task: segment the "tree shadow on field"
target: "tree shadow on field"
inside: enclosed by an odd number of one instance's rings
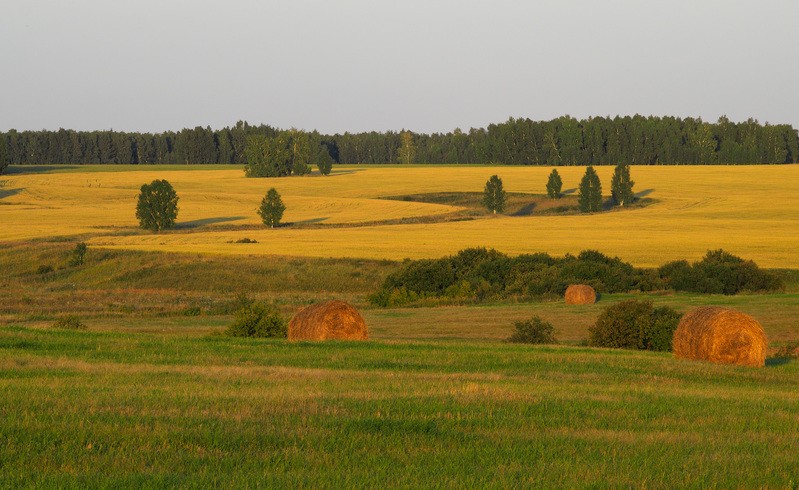
[[[647,196],[653,192],[654,192],[654,189],[645,189],[645,190],[635,193],[635,197],[638,198],[642,198]]]
[[[318,218],[314,218],[295,222],[287,223],[285,223],[285,226],[304,225],[315,224],[320,223],[325,221],[330,218],[328,217],[322,217]]]
[[[366,169],[354,169],[340,170],[336,170],[335,167],[334,168],[329,175],[322,177],[333,177],[340,176],[349,175],[361,172],[365,170]]]
[[[235,221],[245,219],[241,216],[235,216],[233,217],[221,217],[200,219],[196,220],[179,223],[176,224],[175,229],[187,229],[196,228],[202,226],[220,223]]]
[[[5,189],[0,186],[0,199],[13,196],[18,194],[25,190],[23,188]]]
[[[523,206],[519,209],[509,216],[527,216],[531,215],[536,207],[536,203],[530,203]]]
[[[787,358],[769,358],[765,360],[765,366],[768,367],[772,367],[781,366],[789,363],[793,361],[793,359]]]

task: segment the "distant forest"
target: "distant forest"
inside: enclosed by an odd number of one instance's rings
[[[313,145],[325,149],[337,164],[387,164],[394,163],[548,165],[660,164],[779,164],[799,162],[799,135],[791,125],[764,125],[752,119],[737,123],[722,117],[715,123],[704,122],[700,119],[668,117],[597,117],[581,120],[566,116],[549,121],[513,119],[484,128],[429,134],[406,132],[374,132],[325,135],[315,131],[308,134]],[[0,133],[0,169],[6,164],[16,165],[39,164],[246,164],[245,148],[249,135],[276,137],[282,130],[266,125],[253,126],[239,121],[235,126],[217,130],[199,127],[172,132],[144,133],[109,131],[11,131]]]

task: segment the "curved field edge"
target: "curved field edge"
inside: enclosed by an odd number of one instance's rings
[[[542,193],[550,167],[337,167],[330,177],[321,176],[277,179],[246,179],[239,168],[221,170],[158,168],[113,171],[21,174],[5,175],[0,210],[7,225],[0,232],[0,243],[39,237],[82,235],[95,247],[240,255],[244,254],[391,259],[439,257],[472,246],[487,246],[509,253],[546,252],[557,255],[592,248],[641,266],[656,266],[670,260],[700,258],[706,250],[721,248],[756,261],[763,267],[799,268],[799,233],[794,212],[799,206],[799,165],[773,166],[647,166],[631,168],[638,194],[657,201],[644,208],[595,215],[499,217],[495,219],[383,225],[368,223],[410,220],[451,213],[463,208],[438,204],[388,201],[379,197],[442,192],[479,192],[490,174],[500,174],[509,192]],[[181,197],[178,223],[185,230],[154,235],[137,231],[133,210],[138,186],[155,178],[168,178]],[[255,210],[267,188],[277,186],[288,207],[284,221],[315,226],[308,228],[259,229]],[[580,167],[560,167],[566,192],[575,190],[584,169]],[[598,167],[607,196],[612,167]],[[368,226],[329,229],[316,225],[362,223]],[[244,246],[232,243],[244,237],[259,242]],[[248,228],[240,231],[224,228],[241,225]]]
[[[650,486],[791,487],[799,473],[794,444],[799,432],[799,366],[795,362],[761,369],[738,368],[677,360],[666,354],[559,347],[532,347],[478,343],[384,342],[311,344],[219,338],[85,332],[58,332],[5,326],[0,329],[0,384],[3,394],[0,455],[0,479],[12,486],[210,486],[306,486],[397,485],[423,487],[469,484],[483,486]]]

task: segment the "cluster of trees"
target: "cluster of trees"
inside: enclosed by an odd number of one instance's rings
[[[141,228],[156,232],[173,228],[177,218],[179,197],[171,184],[166,180],[155,180],[148,184],[142,185],[136,207],[136,216],[139,221]],[[275,188],[271,188],[264,197],[257,212],[265,225],[272,227],[278,226],[286,208],[279,194]],[[83,253],[85,256],[85,244],[83,244]],[[81,264],[84,258],[81,254]]]
[[[266,138],[289,138],[292,134],[302,133],[307,140],[311,153],[311,158],[315,158],[321,147],[332,161],[336,159],[335,142],[315,131],[305,132],[294,130],[283,131],[267,125],[252,126],[240,120],[235,126],[213,131],[210,127],[198,127],[160,133],[147,133],[108,131],[78,131],[62,129],[55,131],[16,131],[0,132],[0,146],[5,149],[5,155],[0,161],[13,165],[40,164],[247,164],[246,150],[249,138],[255,136]]]
[[[493,299],[549,297],[562,297],[569,284],[589,284],[599,293],[615,293],[637,291],[673,290],[733,294],[742,291],[771,291],[780,289],[782,284],[779,278],[758,268],[754,262],[744,260],[723,251],[712,251],[692,266],[683,261],[670,263],[658,269],[642,269],[596,251],[586,250],[575,256],[569,254],[559,259],[544,253],[528,254],[511,257],[491,249],[478,248],[464,250],[455,255],[438,259],[427,259],[408,262],[400,269],[386,278],[380,290],[370,297],[371,302],[378,306],[388,307],[429,300],[479,301]]]
[[[248,136],[245,151],[246,162],[245,175],[249,177],[279,177],[293,175],[305,175],[311,172],[311,164],[315,162],[322,175],[328,175],[332,169],[333,161],[325,146],[320,144],[314,145],[308,133],[293,129],[287,132],[281,132],[271,138],[260,134]]]
[[[578,197],[578,203],[579,207],[582,212],[596,212],[602,210],[602,186],[598,175],[592,166],[588,166],[579,186]],[[620,164],[615,167],[611,182],[611,204],[618,206],[623,206],[626,204],[631,204],[635,199],[635,195],[633,191],[634,181],[631,180],[629,164]],[[549,192],[550,185],[548,182],[547,188]],[[550,184],[554,178],[550,176]],[[557,179],[559,182],[559,175]]]
[[[637,116],[598,117],[581,120],[566,116],[549,121],[537,121],[521,118],[463,132],[459,129],[446,133],[425,134],[402,131],[351,133],[324,135],[317,132],[283,131],[266,125],[252,126],[240,121],[235,126],[216,130],[206,127],[159,133],[143,133],[108,131],[10,131],[0,134],[0,169],[5,164],[245,164],[250,163],[247,152],[251,136],[269,139],[282,139],[282,145],[275,142],[276,152],[291,139],[306,138],[310,152],[299,156],[314,165],[319,158],[335,163],[356,164],[386,164],[391,163],[551,165],[604,165],[625,162],[631,164],[734,164],[761,163],[778,164],[799,162],[799,136],[793,126],[761,124],[754,120],[736,123],[722,117],[715,124],[692,118]]]
[[[596,212],[601,210],[603,206],[601,181],[592,166],[588,166],[579,186],[578,203],[581,212]],[[631,179],[629,165],[619,164],[615,168],[611,183],[611,203],[620,207],[631,203],[636,199],[633,190],[634,183]],[[485,184],[482,203],[490,213],[496,214],[504,212],[507,196],[504,190],[502,179],[493,174]],[[557,169],[553,169],[549,176],[546,186],[546,193],[549,198],[556,199],[561,197],[563,183]]]
[[[708,123],[696,118],[637,116],[598,117],[580,120],[567,116],[548,121],[535,121],[521,117],[483,128],[473,128],[466,132],[457,129],[451,132],[427,134],[400,132],[346,134],[333,136],[339,156],[336,161],[342,163],[381,163],[480,164],[494,163],[514,165],[608,165],[623,161],[632,164],[712,164],[791,163],[799,161],[799,136],[793,126],[761,124],[751,119],[737,124],[722,116],[717,123]],[[410,162],[399,156],[412,154]],[[404,150],[410,144],[411,151]]]

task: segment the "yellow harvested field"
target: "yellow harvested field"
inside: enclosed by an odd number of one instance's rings
[[[488,217],[465,221],[406,224],[371,224],[376,221],[442,215],[459,210],[453,206],[375,199],[379,197],[434,192],[481,191],[488,177],[498,173],[508,191],[542,194],[551,167],[387,166],[336,167],[332,175],[265,179],[246,179],[240,167],[221,169],[190,168],[89,167],[67,172],[23,173],[0,176],[0,243],[54,236],[85,235],[90,246],[128,249],[233,254],[258,254],[389,259],[439,257],[467,247],[488,246],[511,254],[545,252],[559,255],[592,248],[642,266],[655,266],[674,259],[698,259],[709,249],[721,248],[769,267],[799,268],[799,165],[772,166],[644,166],[631,168],[636,192],[658,201],[648,207],[589,215],[554,216]],[[139,187],[157,178],[169,179],[180,197],[179,230],[158,234],[136,230],[135,205]],[[329,227],[263,229],[255,210],[269,187],[277,187],[287,207],[284,222],[339,226]],[[559,167],[566,191],[575,192],[585,167]],[[606,196],[609,192],[612,167],[597,167]],[[259,241],[255,244],[228,243],[245,237]]]

